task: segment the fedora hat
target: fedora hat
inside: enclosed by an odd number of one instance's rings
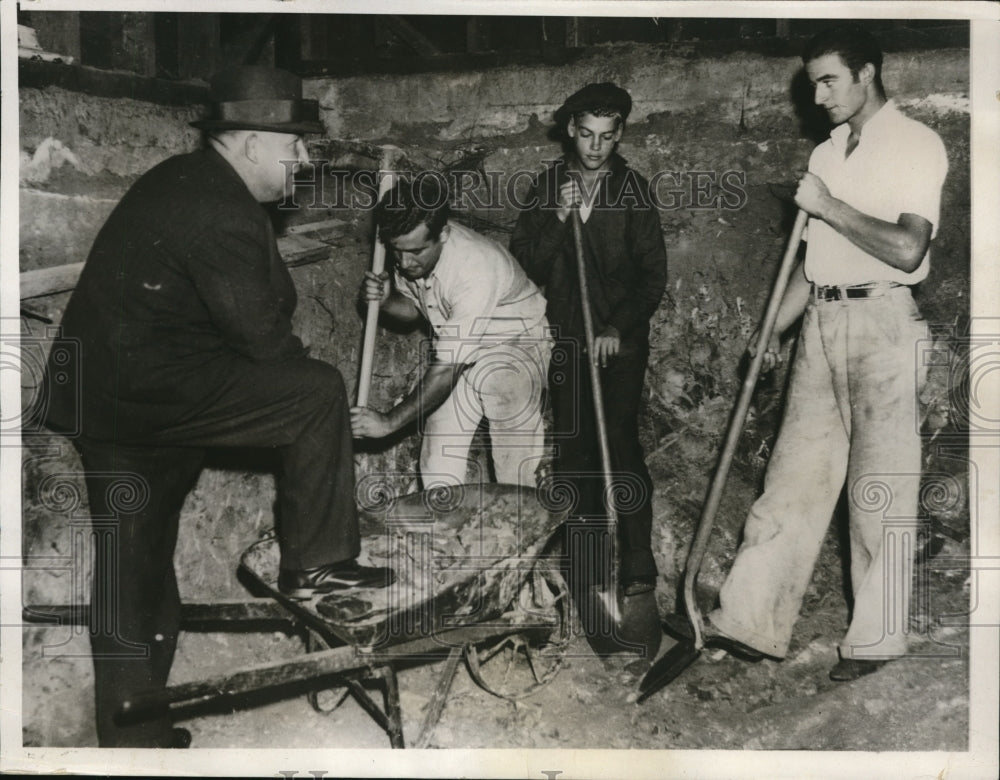
[[[318,101],[302,98],[302,81],[298,76],[283,70],[262,66],[240,66],[220,72],[211,78],[210,85],[211,114],[207,117],[190,123],[194,127],[205,130],[255,130],[294,134],[321,133],[325,130],[319,120]]]

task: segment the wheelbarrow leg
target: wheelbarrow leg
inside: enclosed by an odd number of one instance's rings
[[[434,729],[440,718],[447,701],[447,697],[453,682],[463,654],[463,646],[453,646],[450,651],[436,689],[428,706],[428,710],[419,736],[414,746],[418,748],[425,748],[429,742]]]
[[[343,680],[358,703],[390,738],[390,746],[395,749],[405,748],[402,730],[401,708],[399,703],[398,686],[395,673],[391,665],[386,664],[370,670],[370,678],[382,681],[384,708],[380,709],[378,705],[358,679],[348,677]]]
[[[387,722],[386,730],[390,739],[390,744],[393,749],[401,749],[405,748],[403,733],[402,718],[397,678],[395,670],[389,663],[379,668],[379,676],[383,679],[385,687],[384,693],[385,711]]]

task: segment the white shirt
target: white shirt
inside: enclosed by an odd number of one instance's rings
[[[534,332],[545,320],[546,301],[537,287],[506,248],[460,224],[450,220],[450,234],[433,271],[426,278],[410,281],[395,272],[396,290],[415,303],[434,331],[436,359],[441,362],[466,364],[476,362],[483,350],[497,347]]]
[[[946,152],[940,137],[928,127],[903,115],[892,101],[888,101],[863,125],[857,146],[849,156],[845,157],[850,128],[846,122],[833,129],[829,139],[815,148],[809,161],[809,170],[823,180],[831,194],[864,214],[893,223],[904,213],[916,214],[932,223],[932,237],[937,233],[942,185],[948,168]],[[909,273],[891,266],[864,251],[822,220],[811,217],[808,223],[808,239],[804,270],[807,279],[818,285],[850,285],[876,281],[891,281],[910,286],[923,280],[929,272],[929,250],[915,270]]]

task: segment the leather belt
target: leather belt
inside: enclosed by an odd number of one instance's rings
[[[857,299],[862,299],[882,297],[891,289],[905,286],[895,282],[874,282],[858,285],[828,286],[813,285],[811,294],[814,301],[835,301]]]

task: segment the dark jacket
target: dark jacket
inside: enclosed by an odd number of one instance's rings
[[[62,337],[77,342],[78,361],[58,368],[71,376],[70,382],[51,382],[46,423],[57,430],[79,430],[95,439],[132,438],[195,416],[231,380],[240,361],[279,362],[304,356],[303,344],[292,332],[291,317],[297,301],[293,283],[278,253],[269,217],[234,170],[216,151],[205,150],[169,158],[145,174],[130,188],[98,234],[62,321]]]
[[[650,196],[648,182],[616,155],[612,155],[609,175],[602,179],[600,194],[582,231],[587,278],[596,336],[608,325],[615,326],[622,338],[622,347],[644,347],[648,344],[649,321],[661,300],[666,284],[667,262],[658,213]],[[548,321],[558,328],[560,336],[581,337],[584,332],[573,231],[570,220],[561,223],[556,215],[556,197],[559,187],[567,178],[566,160],[560,160],[541,173],[529,195],[531,206],[522,212],[517,222],[510,244],[511,251],[535,283],[545,288]]]

